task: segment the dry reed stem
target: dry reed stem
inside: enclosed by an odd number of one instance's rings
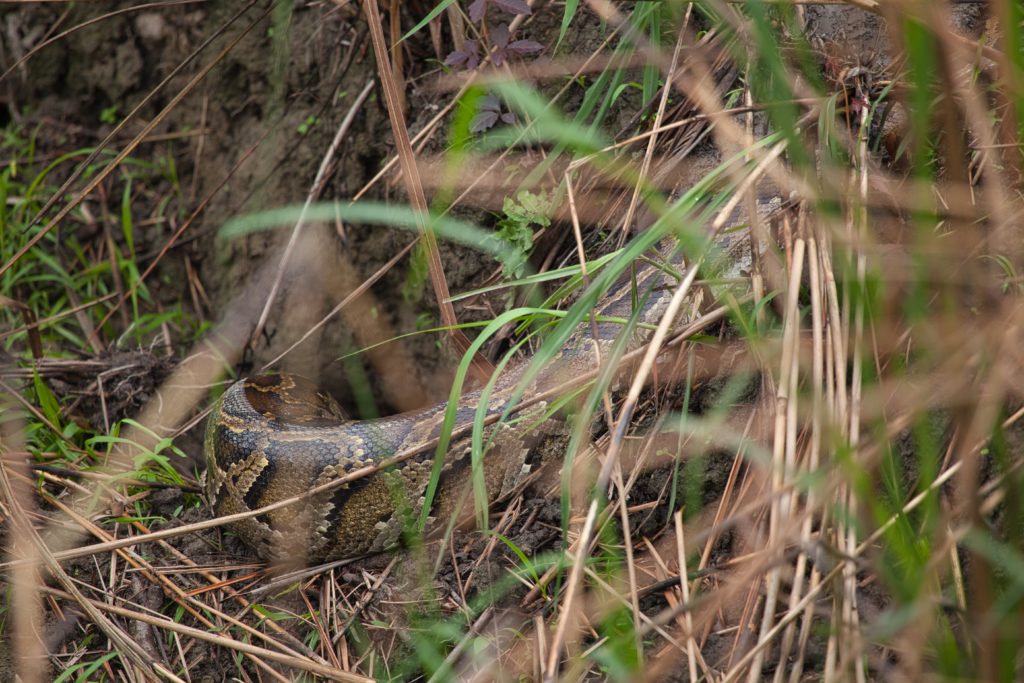
[[[638,205],[641,191],[647,179],[658,138],[658,131],[662,126],[669,94],[672,90],[668,87],[663,87],[652,126],[652,130],[638,174],[638,178],[630,198],[630,202],[620,228],[620,244],[628,232]],[[692,3],[687,5],[686,14],[680,27],[670,63],[667,70],[666,82],[675,81],[675,75],[684,41],[689,33],[689,21],[692,10]]]
[[[680,596],[682,603],[690,603],[690,597],[689,581],[687,571],[685,540],[682,510],[674,512],[674,521],[678,554],[677,558],[679,566]],[[698,678],[696,667],[698,655],[695,642],[692,615],[688,612],[683,615],[683,626],[685,630],[686,642],[686,651],[690,680],[696,682]]]
[[[419,226],[427,256],[430,275],[438,305],[441,323],[449,329],[449,337],[460,355],[465,354],[470,346],[469,340],[458,327],[436,238],[427,217],[429,208],[423,189],[409,135],[402,113],[402,98],[391,69],[376,0],[364,0],[363,7],[369,27],[381,81],[407,193],[419,219]],[[478,355],[472,359],[472,369],[476,377],[482,381],[489,379],[494,371],[493,364]]]
[[[770,512],[767,545],[780,551],[783,543],[782,529],[790,523],[793,503],[789,489],[796,445],[796,424],[800,323],[798,299],[802,277],[806,242],[798,237],[795,242],[793,259],[785,294],[782,352],[775,399],[775,416],[771,482],[772,490],[780,495],[775,498]],[[760,626],[759,645],[764,644],[772,628],[781,575],[781,566],[774,566],[765,579],[766,589]],[[749,670],[748,681],[752,683],[761,678],[764,648],[760,648]]]
[[[812,340],[811,415],[811,431],[808,457],[803,472],[814,472],[819,468],[822,445],[822,416],[825,410],[824,397],[824,326],[822,303],[824,296],[818,245],[816,234],[817,226],[812,225],[807,236],[808,266],[810,284]],[[796,683],[799,679],[808,640],[813,613],[810,604],[801,616],[802,620],[798,654],[789,678],[790,683]],[[800,532],[799,543],[802,548],[811,546],[811,531],[818,509],[817,495],[812,487],[807,493],[803,522]],[[795,622],[785,629],[780,647],[777,667],[774,679],[776,683],[781,683],[796,633]],[[794,578],[788,609],[792,612],[802,596],[803,584],[802,578],[805,574],[808,562],[807,554],[802,551],[798,555],[793,574]],[[809,584],[812,588],[817,582],[820,574],[816,564],[812,564]]]

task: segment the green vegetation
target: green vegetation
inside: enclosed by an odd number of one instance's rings
[[[79,473],[102,472],[116,444],[131,444],[136,450],[130,467],[109,476],[109,485],[127,482],[126,495],[138,494],[143,482],[182,486],[185,455],[167,438],[161,438],[131,418],[107,420],[107,405],[93,405],[97,396],[107,396],[112,405],[124,401],[119,384],[145,359],[157,370],[161,362],[142,350],[156,347],[178,355],[207,330],[178,303],[162,304],[142,276],[143,265],[137,250],[137,240],[147,228],[165,228],[181,195],[169,156],[155,162],[127,159],[106,186],[107,205],[84,204],[64,222],[49,229],[41,211],[45,202],[58,191],[56,180],[90,155],[90,148],[60,154],[45,164],[38,158],[43,125],[30,130],[13,123],[3,130],[4,169],[0,170],[0,264],[6,266],[0,282],[0,348],[12,362],[1,369],[5,389],[22,384],[21,403],[5,394],[4,422],[8,429],[20,429],[22,441],[41,470],[79,477]],[[120,432],[130,427],[153,438],[146,446],[122,437]],[[100,171],[112,156],[105,154],[83,171],[86,179]],[[150,215],[141,222],[135,211],[144,206],[152,207]],[[43,478],[38,479],[41,495],[48,496]],[[127,390],[129,394],[146,390],[141,386]],[[193,507],[199,501],[190,495],[187,503]]]
[[[469,335],[447,398],[426,504],[435,497],[452,442],[470,454],[475,530],[408,509],[407,548],[388,560],[275,577],[220,549],[209,529],[195,529],[212,563],[193,567],[181,537],[160,546],[144,535],[201,512],[186,455],[199,459],[200,415],[221,386],[215,372],[183,382],[190,403],[167,431],[139,416],[175,364],[200,355],[196,343],[222,339],[188,301],[178,270],[160,258],[197,205],[177,147],[121,160],[104,149],[69,189],[60,184],[95,148],[67,149],[42,122],[4,127],[0,196],[0,347],[4,477],[31,495],[3,501],[7,551],[36,547],[24,528],[42,529],[81,499],[91,542],[137,533],[137,554],[98,553],[38,589],[42,615],[72,609],[83,625],[46,659],[56,681],[188,676],[191,663],[208,662],[224,677],[254,680],[339,675],[381,680],[762,680],[1020,680],[1024,606],[1024,444],[1021,345],[1024,250],[1020,226],[1024,119],[1022,17],[1016,3],[964,36],[904,5],[887,8],[889,48],[856,56],[806,34],[803,9],[783,3],[557,3],[534,11],[521,0],[444,1],[421,17],[410,4],[386,29],[414,59],[404,61],[408,136],[423,134],[386,182],[404,183],[417,162],[430,210],[420,213],[371,180],[367,199],[326,196],[206,224],[203,246],[255,244],[281,226],[328,224],[348,249],[349,228],[396,232],[404,246],[426,226],[442,242],[448,265],[473,257],[487,272],[435,308],[422,294],[441,276],[425,239],[401,263],[400,291],[418,328],[332,354],[362,416],[380,411],[373,354],[419,335]],[[483,463],[500,429],[525,421],[540,428],[558,415],[567,421],[541,479],[497,508],[487,496]],[[629,344],[658,326],[638,316],[592,316],[610,292],[626,292],[639,310],[650,293],[635,285],[638,271],[659,267],[688,291],[659,364]],[[303,16],[341,22],[339,10],[280,3],[261,35],[272,54],[267,110],[301,104],[290,54],[314,44]],[[533,411],[521,402],[579,330],[612,322],[624,329],[589,376]],[[475,382],[483,397],[467,435],[454,435],[461,395],[484,357],[499,369],[523,362],[523,376],[493,429],[486,424],[498,374]],[[336,125],[337,112],[318,109],[276,132],[308,150]],[[0,624],[11,634],[20,598],[10,563]],[[216,351],[227,366],[261,340],[237,340]],[[478,321],[438,328],[443,305]],[[666,241],[681,245],[691,270],[665,258]],[[78,585],[112,621],[105,624],[70,589]],[[119,121],[126,106],[99,111],[103,123]],[[88,198],[75,193],[102,173],[109,173]],[[752,243],[756,255],[735,268],[740,247]],[[49,201],[71,213],[54,225]],[[350,40],[345,59],[368,59]],[[297,341],[306,329],[275,332]],[[435,526],[442,540],[422,539]]]

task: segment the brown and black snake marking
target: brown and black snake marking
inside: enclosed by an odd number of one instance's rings
[[[206,432],[207,492],[215,513],[220,516],[250,511],[297,495],[399,453],[420,449],[439,436],[447,403],[382,419],[347,420],[335,401],[306,380],[291,374],[257,376],[234,384],[222,396],[210,416]],[[356,556],[395,546],[408,522],[419,514],[433,463],[434,448],[423,448],[422,452],[391,467],[286,507],[234,523],[231,528],[263,557],[313,563]],[[545,402],[538,402],[493,434],[484,464],[489,500],[504,494],[522,479],[526,454],[544,429]],[[628,319],[636,301],[640,301],[640,322],[657,323],[678,283],[677,276],[648,265],[610,293],[595,309],[599,314]],[[604,322],[593,337],[591,325],[584,325],[526,392],[526,399],[593,368],[596,356],[589,348],[610,346],[622,326]],[[441,519],[449,514],[470,480],[469,435],[454,439],[446,454],[442,479],[431,514]],[[716,244],[726,255],[725,278],[738,278],[751,262],[747,231],[739,230],[717,237]],[[499,414],[505,408],[524,366],[505,370],[491,395],[488,415]],[[472,391],[460,399],[455,429],[471,424],[480,394]],[[684,269],[679,256],[670,248],[661,248],[657,258],[673,258],[674,267]],[[634,332],[630,347],[642,344],[645,334]],[[703,289],[697,288],[691,310],[699,307]],[[773,211],[780,202],[772,198]]]

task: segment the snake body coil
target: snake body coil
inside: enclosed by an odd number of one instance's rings
[[[335,401],[306,380],[290,374],[257,376],[234,384],[221,397],[209,419],[206,435],[207,493],[217,516],[245,513],[301,494],[401,453],[417,451],[412,457],[326,492],[306,496],[299,502],[233,523],[232,528],[263,557],[322,562],[374,552],[396,544],[402,532],[420,511],[433,465],[435,443],[441,432],[447,403],[382,419],[347,420]],[[509,492],[522,478],[527,452],[544,435],[547,401],[533,400],[526,414],[492,428],[483,468],[490,498]],[[594,310],[600,315],[628,319],[637,304],[640,323],[657,323],[680,282],[672,267],[680,267],[681,258],[665,247],[655,257],[675,261],[663,269],[647,265],[613,289]],[[623,328],[621,324],[601,323],[594,326],[584,324],[523,396],[527,400],[595,366],[594,346],[608,348]],[[451,511],[470,478],[469,434],[451,440],[431,514],[441,518]],[[745,230],[717,237],[717,246],[726,253],[724,276],[737,277],[750,261]],[[522,366],[508,370],[498,380],[488,400],[487,414],[494,417],[506,409],[522,373]],[[481,392],[470,392],[460,400],[454,422],[457,433],[472,424]],[[644,334],[634,330],[630,346],[642,344]]]

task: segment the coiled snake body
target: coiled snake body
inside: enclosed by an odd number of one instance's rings
[[[421,448],[420,453],[388,468],[287,506],[231,524],[234,531],[263,557],[320,562],[356,556],[393,546],[422,507],[433,464],[434,448],[422,448],[439,437],[447,403],[382,419],[347,420],[335,401],[306,380],[290,374],[262,375],[234,383],[221,397],[209,418],[206,435],[207,493],[217,516],[248,512],[297,495],[399,453]],[[499,497],[521,481],[528,451],[544,434],[547,402],[533,400],[526,414],[492,428],[483,468],[489,498]],[[657,323],[679,283],[677,272],[683,261],[674,248],[663,245],[655,259],[670,259],[668,267],[645,266],[616,286],[594,310],[600,315],[628,319],[636,305],[640,322]],[[624,326],[606,322],[592,326],[584,324],[523,396],[529,398],[595,367],[595,347],[608,349]],[[446,455],[432,514],[443,518],[453,507],[470,478],[469,435],[453,439]],[[714,242],[724,254],[722,276],[736,278],[750,263],[749,241],[744,230],[725,231]],[[522,366],[505,371],[492,390],[487,412],[495,416],[505,409],[522,373]],[[478,391],[463,395],[455,419],[455,430],[471,424],[481,395]],[[630,347],[643,343],[644,334],[633,329]]]

